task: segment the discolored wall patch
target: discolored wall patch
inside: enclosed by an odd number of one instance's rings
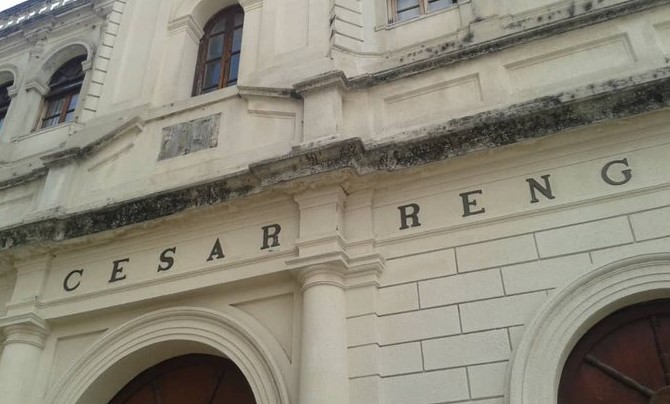
[[[222,114],[216,114],[210,116],[178,124],[163,128],[162,135],[161,149],[158,158],[159,161],[196,152],[207,149],[217,147],[218,143],[219,122]]]

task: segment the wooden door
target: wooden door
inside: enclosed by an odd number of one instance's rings
[[[561,377],[558,404],[670,404],[670,309],[670,300],[659,300],[629,307],[612,314],[592,328],[578,343],[568,358]]]
[[[227,359],[211,355],[197,354],[191,354],[167,360],[143,372],[131,381],[111,400],[109,404],[255,404],[255,400],[250,387],[244,376],[234,363]]]

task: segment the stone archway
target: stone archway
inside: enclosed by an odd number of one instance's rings
[[[203,353],[223,356],[235,363],[249,383],[258,404],[289,404],[289,396],[278,367],[264,346],[251,330],[231,315],[207,309],[181,307],[161,310],[141,316],[105,333],[93,346],[86,351],[49,393],[45,402],[51,404],[84,404],[106,402],[132,378],[139,369],[145,369],[169,357],[187,353]]]
[[[560,379],[565,361],[579,339],[599,321],[618,310],[637,303],[670,297],[670,253],[664,253],[633,257],[613,263],[590,273],[579,279],[552,297],[526,327],[526,330],[513,358],[508,375],[505,398],[505,404],[556,404]]]

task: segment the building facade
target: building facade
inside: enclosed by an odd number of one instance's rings
[[[477,404],[670,403],[670,359],[670,91],[670,0],[29,0],[0,14],[0,326],[4,339],[0,356],[0,402],[11,404],[184,403],[269,404]]]

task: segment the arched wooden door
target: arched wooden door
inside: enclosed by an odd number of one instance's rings
[[[670,300],[658,300],[623,309],[609,316],[592,328],[578,343],[568,358],[561,377],[558,404],[670,404]]]
[[[197,354],[191,354],[169,359],[143,372],[131,381],[111,400],[109,404],[256,404],[255,399],[248,383],[244,376],[234,363],[227,359],[211,355]]]

